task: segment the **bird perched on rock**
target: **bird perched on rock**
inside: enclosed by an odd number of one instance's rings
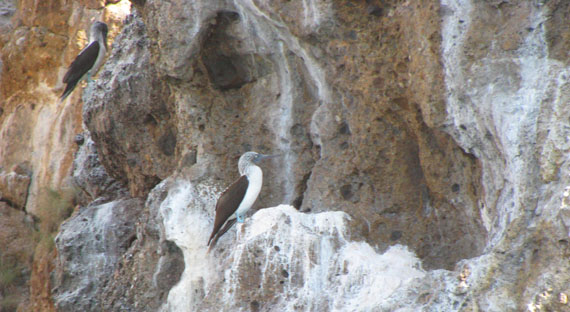
[[[102,22],[97,21],[92,24],[90,31],[89,43],[79,54],[71,64],[62,81],[66,83],[66,87],[60,99],[64,101],[66,97],[70,94],[81,80],[86,77],[87,77],[88,82],[97,71],[101,65],[107,50],[107,40],[108,28],[106,24]]]
[[[246,212],[252,207],[260,192],[262,185],[262,170],[256,164],[265,159],[274,157],[278,155],[265,155],[250,151],[243,154],[240,158],[238,164],[238,168],[241,176],[226,189],[221,195],[216,204],[214,226],[208,242],[209,249],[213,248],[220,237],[232,227],[235,222],[243,223]]]

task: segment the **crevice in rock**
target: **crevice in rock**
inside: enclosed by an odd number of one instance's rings
[[[157,142],[160,150],[164,155],[169,156],[173,156],[176,148],[177,141],[175,132],[170,128],[168,128],[163,135],[159,138]]]
[[[214,19],[213,25],[208,31],[201,50],[201,59],[202,63],[206,69],[209,79],[215,89],[223,90],[238,89],[244,85],[256,80],[254,72],[255,64],[252,60],[251,55],[243,55],[238,53],[232,45],[235,41],[227,32],[227,28],[233,23],[239,21],[240,17],[237,12],[229,11],[219,11]]]
[[[7,206],[16,210],[21,210],[23,209],[19,209],[13,202],[8,199],[4,198],[0,198],[0,202],[5,203]]]
[[[308,186],[308,182],[313,172],[312,167],[309,172],[305,174],[300,182],[297,186],[298,189],[297,194],[299,194],[295,199],[292,204],[295,208],[299,210],[302,206],[305,192],[306,192]]]

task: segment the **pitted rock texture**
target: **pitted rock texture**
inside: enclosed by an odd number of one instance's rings
[[[392,244],[399,243],[410,245],[429,266],[450,268],[459,260],[477,255],[485,245],[487,234],[479,215],[477,199],[482,193],[479,161],[455,144],[451,137],[439,129],[445,118],[444,94],[432,90],[444,89],[442,69],[439,63],[441,34],[440,13],[437,3],[399,5],[395,3],[310,2],[303,14],[291,14],[301,9],[295,2],[264,4],[256,1],[206,2],[173,1],[166,4],[148,1],[141,8],[150,39],[151,64],[156,66],[156,74],[169,85],[177,122],[177,161],[182,163],[186,155],[196,155],[196,162],[216,163],[216,176],[229,184],[236,176],[235,164],[237,156],[249,150],[284,154],[276,163],[266,165],[265,189],[256,208],[289,202],[304,211],[343,210],[354,216],[353,233],[383,249]],[[148,155],[142,151],[132,157]],[[129,183],[138,185],[134,177]]]
[[[22,161],[30,164],[31,179],[25,212],[39,215],[39,194],[58,188],[72,175],[82,193],[76,211],[59,233],[55,296],[49,296],[49,261],[36,262],[32,297],[49,311],[51,299],[63,311],[78,303],[84,310],[187,311],[186,307],[232,311],[238,308],[261,311],[283,308],[281,298],[293,298],[299,311],[322,311],[303,296],[310,290],[302,285],[334,281],[327,290],[350,301],[364,294],[350,291],[363,267],[338,262],[338,276],[310,270],[344,245],[324,232],[319,238],[317,225],[277,220],[260,240],[254,235],[270,212],[256,209],[291,203],[308,220],[318,213],[348,215],[346,244],[364,246],[371,262],[379,264],[399,245],[407,246],[407,259],[419,259],[416,265],[394,271],[395,275],[417,271],[421,274],[369,309],[397,310],[474,311],[567,310],[570,291],[567,188],[570,182],[568,134],[569,67],[568,4],[562,0],[525,2],[456,0],[402,1],[276,1],[244,0],[234,1],[133,1],[137,11],[128,18],[96,83],[88,85],[82,95],[86,105],[53,105],[64,63],[79,51],[83,33],[69,29],[68,25],[84,25],[108,2],[89,1],[71,11],[65,4],[22,0],[9,36],[3,36],[0,123],[0,164],[5,172]],[[212,257],[203,255],[217,195],[237,177],[237,158],[249,149],[282,156],[264,165],[264,187],[246,225],[228,232]],[[289,232],[305,233],[316,240],[295,252],[282,254],[271,245]],[[88,228],[108,234],[117,225],[127,236],[102,242],[92,238]],[[101,207],[111,207],[123,224],[102,221]],[[75,134],[88,134],[71,167],[76,147]],[[314,279],[298,272],[316,272],[327,280]],[[54,58],[67,42],[74,47]],[[302,262],[285,268],[275,265],[276,254],[280,264]],[[98,268],[96,258],[110,259]],[[81,214],[93,221],[83,226]],[[82,92],[75,92],[71,100],[78,101]],[[121,203],[134,203],[127,212]],[[87,132],[80,126],[83,116]]]
[[[150,63],[149,45],[144,25],[140,20],[136,19],[116,39],[118,43],[112,51],[106,64],[99,74],[100,78],[97,84],[89,88],[85,94],[83,114],[84,121],[101,155],[106,155],[100,159],[107,171],[113,178],[126,184],[133,197],[142,196],[170,173],[174,168],[177,142],[177,130],[173,112],[172,102],[163,82],[157,78]]]
[[[117,198],[127,196],[127,193],[122,184],[118,181],[110,177],[106,170],[100,162],[100,157],[88,130],[83,132],[75,137],[76,143],[80,145],[79,149],[75,155],[73,171],[73,185],[81,191],[77,198],[78,205],[86,205],[96,200],[101,202],[113,200]]]
[[[516,147],[533,141],[532,121],[538,121],[533,100],[523,105],[524,118],[482,97],[490,90],[500,99],[521,99],[518,85],[538,89],[534,82],[521,83],[538,68],[521,71],[517,60],[544,59],[548,45],[535,40],[548,30],[534,31],[548,7],[452,1],[448,3],[348,2],[310,2],[301,8],[296,2],[266,3],[253,1],[193,2],[179,0],[166,3],[151,1],[136,4],[142,16],[132,16],[119,51],[111,57],[96,88],[86,93],[85,119],[110,173],[127,185],[132,195],[154,194],[153,185],[175,168],[191,167],[187,180],[201,180],[207,167],[207,179],[226,186],[237,176],[236,157],[248,150],[282,153],[281,159],[264,165],[265,183],[257,208],[283,203],[295,204],[302,212],[314,213],[324,210],[342,210],[353,218],[349,224],[351,239],[364,240],[382,251],[395,244],[405,244],[419,256],[425,269],[444,268],[457,271],[434,271],[412,289],[442,300],[425,303],[436,309],[451,309],[459,299],[468,305],[493,310],[524,306],[513,301],[520,294],[529,304],[546,284],[556,285],[556,291],[564,294],[564,278],[555,277],[548,284],[538,278],[546,267],[561,267],[565,251],[546,248],[539,268],[519,276],[519,265],[511,261],[546,240],[556,246],[564,242],[562,227],[548,223],[559,218],[549,207],[559,206],[559,198],[543,204],[550,218],[533,220],[517,202],[517,198],[536,206],[542,201],[536,193],[538,167],[531,144],[527,150]],[[173,240],[185,253],[186,274],[196,277],[191,283],[198,292],[189,306],[215,306],[221,297],[207,297],[208,276],[200,278],[197,254],[181,241]],[[559,139],[563,132],[547,134],[558,152],[545,154],[544,176],[552,182],[564,151]],[[562,111],[564,75],[561,80],[548,86],[552,106]],[[485,286],[495,267],[508,280],[517,280],[513,289],[502,283]],[[232,284],[241,299],[259,296],[239,279]],[[170,292],[165,310],[176,310],[179,291],[175,286]],[[132,56],[142,63],[137,72],[119,70]],[[506,13],[529,18],[517,21],[492,17]],[[172,154],[161,153],[160,145],[174,141]],[[257,273],[254,265],[241,272],[253,280]],[[263,295],[269,301],[282,295],[280,289]],[[160,184],[156,189],[174,193],[171,183]],[[151,114],[154,127],[145,126],[143,115]],[[138,273],[121,270],[121,278],[127,280]],[[530,167],[519,167],[523,161],[515,155],[530,160]],[[562,194],[560,185],[551,187],[551,194]],[[509,294],[503,300],[493,295],[495,291]],[[174,140],[167,140],[162,135],[170,129]],[[133,92],[136,83],[145,87],[143,92]],[[501,180],[501,176],[518,177],[514,182]],[[259,300],[255,300],[249,308],[260,309]],[[495,88],[489,90],[488,79],[492,77]],[[465,91],[460,84],[470,85],[472,92]],[[532,223],[538,230],[522,230]],[[505,28],[507,33],[495,34],[498,28]],[[145,253],[134,247],[133,255]],[[143,104],[133,111],[135,101]],[[539,118],[555,118],[545,113]],[[480,35],[476,29],[489,29]],[[444,286],[432,287],[439,280]],[[527,33],[516,32],[525,26]],[[133,139],[143,137],[145,144]],[[493,57],[503,57],[499,63]]]

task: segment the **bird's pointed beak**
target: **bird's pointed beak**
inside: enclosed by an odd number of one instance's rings
[[[108,49],[108,35],[107,33],[103,33],[103,39],[105,40],[103,40],[106,51],[110,51]]]

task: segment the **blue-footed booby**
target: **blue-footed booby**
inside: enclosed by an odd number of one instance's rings
[[[213,248],[220,237],[232,227],[235,222],[243,223],[246,212],[251,208],[258,196],[261,190],[263,177],[261,168],[256,165],[261,160],[278,156],[276,155],[265,155],[250,151],[243,154],[240,158],[238,164],[238,168],[241,176],[226,189],[221,195],[216,204],[215,213],[214,227],[208,242],[209,249]]]
[[[85,77],[87,77],[88,82],[97,71],[101,65],[107,50],[107,38],[108,28],[106,24],[102,22],[97,21],[92,24],[90,31],[89,43],[79,54],[71,64],[62,81],[67,84],[65,89],[60,99],[64,101],[67,96],[71,93],[79,82]]]

